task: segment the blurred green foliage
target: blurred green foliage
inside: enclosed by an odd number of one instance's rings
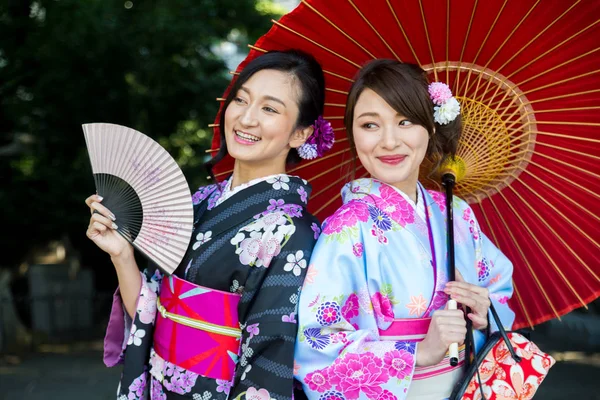
[[[213,46],[224,40],[234,41],[246,53],[247,45],[269,30],[272,18],[278,18],[282,11],[267,0],[162,0],[128,1],[96,0],[6,0],[0,3],[0,210],[4,233],[0,246],[5,256],[1,265],[14,265],[22,260],[31,247],[67,235],[78,248],[89,246],[85,233],[90,214],[82,201],[95,190],[81,125],[90,122],[108,122],[130,126],[156,139],[176,158],[193,188],[205,183],[206,173],[202,167],[213,131],[206,126],[213,122],[218,108],[216,98],[222,95],[230,79],[225,63],[213,52]]]

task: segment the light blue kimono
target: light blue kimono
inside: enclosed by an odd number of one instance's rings
[[[295,373],[309,399],[333,400],[350,399],[372,399],[389,400],[405,398],[414,375],[418,340],[398,340],[382,339],[380,332],[387,329],[395,319],[427,318],[436,310],[444,308],[448,298],[443,291],[447,278],[446,208],[444,194],[426,190],[418,184],[419,201],[424,201],[424,219],[416,210],[415,205],[393,187],[373,179],[359,179],[346,185],[342,191],[344,205],[324,221],[322,233],[313,252],[299,302],[299,330],[295,356]],[[455,197],[453,204],[456,268],[467,282],[488,288],[491,299],[506,329],[510,329],[515,316],[506,303],[512,295],[512,264],[481,231],[472,210],[465,201]],[[475,331],[476,349],[485,342],[484,333]],[[497,329],[492,322],[492,331]]]

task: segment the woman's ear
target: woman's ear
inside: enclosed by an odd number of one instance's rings
[[[309,137],[311,136],[314,131],[314,126],[310,126],[302,129],[297,129],[291,136],[289,144],[291,148],[297,148],[304,144]]]

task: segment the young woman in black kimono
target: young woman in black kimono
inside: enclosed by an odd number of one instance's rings
[[[309,55],[294,51],[268,52],[250,62],[235,81],[225,101],[220,119],[222,149],[208,165],[213,165],[228,153],[236,160],[232,175],[221,183],[199,188],[193,196],[195,221],[192,239],[185,257],[173,275],[165,276],[156,268],[147,268],[140,274],[132,246],[114,230],[118,222],[95,194],[85,200],[92,213],[86,235],[112,258],[119,282],[106,334],[104,359],[107,366],[125,364],[116,399],[179,399],[212,400],[223,399],[282,400],[292,398],[297,300],[311,252],[320,231],[318,221],[305,208],[312,188],[305,180],[285,173],[287,165],[323,155],[333,145],[333,131],[321,116],[324,106],[324,77],[320,65]]]

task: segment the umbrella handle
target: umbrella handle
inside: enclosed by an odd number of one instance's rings
[[[455,182],[455,175],[452,173],[445,173],[442,178],[446,191],[447,226],[447,238],[448,260],[449,281],[455,281],[455,264],[454,241],[453,206],[453,189]],[[450,365],[454,367],[458,365],[458,343],[452,343],[449,348]],[[448,310],[457,310],[457,302],[451,298],[448,302]]]
[[[458,343],[451,343],[449,347],[449,352],[448,350],[450,361],[450,366],[454,366],[458,365]],[[448,309],[451,310],[456,310],[457,308],[457,303],[455,300],[451,299],[448,302]]]

